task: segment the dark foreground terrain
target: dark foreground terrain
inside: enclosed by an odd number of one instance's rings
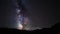
[[[36,33],[48,33],[49,31],[49,34],[51,33],[55,33],[60,32],[60,23],[57,24],[56,23],[53,27],[52,25],[52,28],[46,28],[40,29],[42,30],[37,29],[33,31],[28,31],[15,29],[5,28],[0,28],[0,32],[5,33],[20,33],[25,34],[29,33],[27,34]]]

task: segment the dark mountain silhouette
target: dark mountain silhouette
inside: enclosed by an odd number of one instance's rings
[[[59,24],[54,24],[56,25],[52,26],[52,28],[44,28],[40,30],[38,29],[31,31],[21,30],[9,28],[0,28],[0,32],[6,32],[15,33],[19,32],[17,33],[24,33],[22,34],[29,33],[46,33],[50,32],[50,33],[54,32],[55,33],[60,31],[60,23],[57,23]]]
[[[50,28],[44,28],[40,30],[38,29],[33,31],[40,33],[40,32],[44,32],[42,33],[46,32],[44,33],[51,32],[49,33],[55,32],[53,33],[60,32],[60,23],[58,23],[56,24]]]

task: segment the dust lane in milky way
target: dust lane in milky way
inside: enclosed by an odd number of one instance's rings
[[[30,20],[26,17],[24,17],[20,14],[19,14],[21,10],[17,10],[18,15],[17,13],[18,16],[18,29],[23,30],[28,30],[28,29],[29,25],[28,27],[29,21]]]

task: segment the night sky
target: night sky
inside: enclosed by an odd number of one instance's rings
[[[25,7],[26,10],[28,10],[26,11],[27,14],[23,14],[28,16],[25,16],[26,18],[28,18],[29,21],[29,23],[27,24],[29,29],[32,29],[33,30],[35,28],[41,29],[41,28],[48,28],[52,26],[55,24],[60,21],[60,14],[59,14],[59,8],[57,8],[58,6],[57,5],[59,5],[56,1],[52,1],[52,0],[22,0],[22,4]],[[0,0],[0,27],[7,27],[7,28],[18,28],[18,23],[17,23],[17,13],[16,13],[16,10],[18,8],[18,5],[17,5],[15,0]],[[57,8],[57,9],[56,9]],[[28,15],[27,15],[28,14]]]

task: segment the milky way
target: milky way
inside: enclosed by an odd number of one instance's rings
[[[25,10],[24,11],[26,10],[22,8],[25,7],[21,5],[23,4],[19,3],[20,4],[18,8],[16,9],[17,15],[18,21],[17,19],[18,23],[18,29],[23,30],[28,30],[29,25],[28,27],[28,25],[29,21],[27,17],[24,17],[24,13],[21,11]],[[22,14],[19,13],[22,12]],[[18,1],[17,4],[18,6]],[[19,10],[19,8],[20,8],[20,9]],[[25,11],[25,13],[26,13],[26,12]]]

